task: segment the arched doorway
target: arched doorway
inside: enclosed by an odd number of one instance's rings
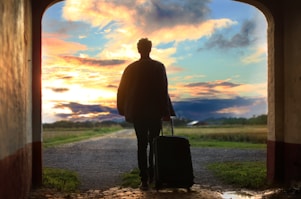
[[[41,122],[42,124],[41,117],[41,78],[40,80],[41,74],[41,22],[42,16],[46,8],[59,1],[53,1],[49,0],[42,3],[37,3],[33,2],[34,7],[33,12],[33,34],[35,39],[33,46],[33,56],[34,54],[33,61],[33,137],[34,141],[33,158],[33,181],[37,183],[41,182],[41,175],[42,167],[41,162],[42,158],[41,151]],[[270,129],[275,129],[275,115],[269,116],[270,120]],[[274,60],[274,57],[269,55],[269,72],[274,71],[274,66],[270,60]],[[257,2],[252,1],[248,2],[245,3],[255,4],[255,6],[260,8],[267,12],[267,10],[261,5],[256,5]],[[269,95],[271,92],[274,97],[274,86],[272,89],[270,84],[269,87]],[[270,28],[269,29],[269,32],[273,33],[273,28]],[[270,48],[270,44],[272,39],[269,38],[269,50]],[[272,132],[271,136],[273,137],[273,130],[268,132]],[[270,25],[273,22],[269,22],[269,28]],[[272,109],[268,108],[272,111],[274,106],[272,106]],[[273,153],[272,148],[270,153]],[[273,164],[271,168],[274,168]],[[270,168],[268,167],[268,173]],[[269,20],[272,21],[272,19]]]

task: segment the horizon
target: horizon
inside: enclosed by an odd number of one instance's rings
[[[248,118],[242,117],[229,117],[211,118],[207,118],[203,120],[194,120],[183,118],[175,117],[173,116],[171,117],[173,121],[182,121],[189,122],[185,125],[193,124],[191,125],[200,123],[203,125],[210,125],[214,124],[215,125],[217,124],[223,125],[225,124],[219,122],[225,120],[226,122],[231,119],[231,124],[237,125],[235,124],[240,124],[242,123],[241,119],[243,119],[247,121],[254,119],[258,119],[264,117],[262,116],[267,117],[267,114],[263,114],[259,115],[253,115],[253,116]],[[105,124],[109,123],[116,124],[129,123],[123,117],[123,120],[104,120],[100,121],[96,120],[85,120],[79,121],[65,120],[61,120],[48,123],[41,123],[44,125],[59,123],[63,122],[78,123],[84,124],[85,123],[93,123],[100,124],[104,123]],[[234,122],[232,120],[236,120],[236,123]],[[205,123],[207,122],[211,122],[209,123]],[[226,125],[229,123],[225,123]],[[201,123],[205,122],[204,124]]]

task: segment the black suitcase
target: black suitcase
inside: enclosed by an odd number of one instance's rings
[[[162,135],[154,139],[154,158],[155,162],[154,166],[155,178],[155,188],[158,190],[162,188],[185,188],[189,190],[194,183],[193,169],[192,164],[189,141],[183,137],[173,135],[173,124],[171,119],[172,136],[164,136],[162,131]]]

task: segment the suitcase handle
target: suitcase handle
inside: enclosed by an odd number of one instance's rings
[[[172,136],[174,136],[174,127],[173,120],[174,119],[170,118],[170,123]],[[161,123],[161,135],[163,136],[164,135],[163,130],[163,123]]]

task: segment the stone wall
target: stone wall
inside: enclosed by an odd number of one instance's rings
[[[31,89],[32,70],[31,59],[32,34],[31,33],[31,6],[29,0],[6,0],[0,2],[0,84],[0,175],[0,198],[25,198],[30,189],[31,183],[32,152],[31,148],[32,138],[32,123],[31,106],[32,102]]]

